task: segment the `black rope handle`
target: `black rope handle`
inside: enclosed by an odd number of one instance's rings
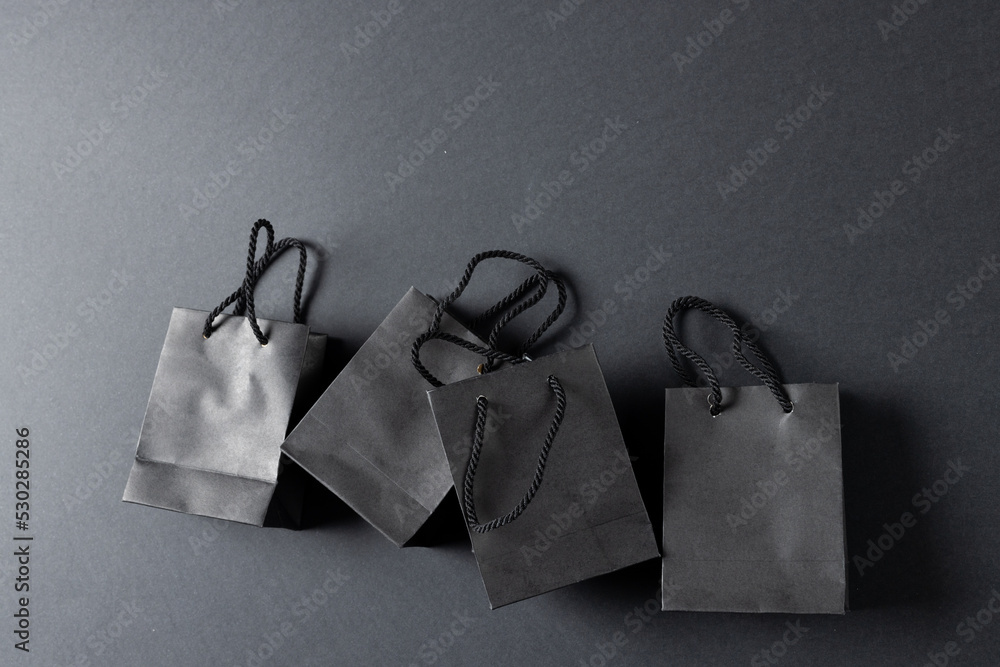
[[[243,314],[245,280],[241,285],[210,313],[203,329],[203,338],[208,339],[213,331],[213,323],[217,316],[232,303],[237,302],[234,314]],[[267,238],[264,256],[254,265],[254,274],[256,279],[261,274],[269,261],[274,249],[274,229],[270,222],[263,220],[258,220],[254,227],[252,242],[255,242],[256,232],[261,227],[265,227]]]
[[[418,372],[426,381],[434,387],[441,387],[445,385],[426,368],[420,359],[420,350],[427,341],[434,339],[452,343],[486,358],[489,365],[499,361],[511,364],[518,364],[527,361],[523,356],[519,357],[491,348],[481,346],[449,333],[438,330],[429,330],[417,337],[411,350],[411,361]]]
[[[265,219],[257,222],[251,234],[247,263],[247,272],[243,286],[246,317],[256,338],[262,347],[267,345],[268,340],[261,330],[257,321],[254,303],[254,290],[259,276],[255,275],[255,261],[257,238],[260,223],[271,225]],[[299,251],[299,264],[293,296],[293,323],[301,323],[301,299],[307,263],[307,252],[303,243],[297,239],[291,238],[285,238],[274,245],[274,254],[288,247],[296,247]]]
[[[216,317],[220,314],[231,304],[235,303],[233,314],[241,316],[244,315],[245,303],[244,296],[244,288],[242,284],[239,288],[230,295],[218,306],[213,310],[206,320],[205,326],[203,330],[203,337],[207,339],[211,336],[213,323]],[[259,278],[266,266],[273,257],[275,248],[273,245],[260,260],[258,260],[255,266],[255,281]],[[280,243],[289,239],[283,239]]]
[[[411,351],[411,359],[417,371],[434,387],[444,386],[420,361],[420,349],[429,340],[437,339],[452,342],[486,357],[486,361],[481,367],[482,373],[491,370],[496,361],[505,361],[509,363],[522,363],[527,351],[561,314],[566,307],[567,293],[563,281],[532,258],[511,251],[495,250],[479,253],[472,258],[454,291],[438,303],[429,328],[414,341]],[[524,263],[535,270],[535,274],[523,282],[513,292],[472,320],[472,326],[501,312],[505,313],[488,335],[488,349],[440,331],[440,322],[447,307],[458,299],[467,287],[477,266],[484,260],[494,258],[510,259]],[[499,334],[512,320],[542,299],[547,291],[549,282],[555,282],[559,296],[556,306],[550,315],[521,346],[517,355],[509,355],[496,350]],[[515,307],[509,308],[533,288],[534,293]]]
[[[521,355],[524,355],[564,312],[568,299],[568,293],[564,282],[561,278],[551,271],[546,271],[551,282],[554,283],[557,289],[557,304],[549,316],[523,344],[521,348]]]
[[[526,353],[528,347],[554,322],[565,306],[565,287],[557,277],[557,287],[561,296],[560,303],[547,320],[525,343],[516,356],[498,350],[493,342],[484,347],[433,327],[416,338],[411,349],[411,360],[418,373],[434,387],[440,387],[444,384],[425,367],[420,358],[420,351],[425,343],[430,340],[440,340],[455,344],[486,358],[485,362],[480,365],[480,372],[489,372],[498,360],[511,364],[523,363],[528,360]],[[498,333],[513,317],[499,321],[490,336],[491,341],[495,340]],[[533,298],[519,306],[518,314],[538,301]]]
[[[482,321],[487,320],[500,312],[504,312],[504,316],[496,322],[488,337],[488,346],[494,349],[498,348],[500,333],[513,319],[535,305],[544,297],[549,282],[556,284],[558,294],[556,306],[545,321],[519,346],[516,356],[524,357],[528,351],[561,315],[567,303],[567,292],[564,281],[553,272],[546,270],[546,281],[540,281],[537,274],[528,278],[513,292],[489,309],[472,320],[469,325],[470,330],[474,330]],[[513,309],[509,308],[525,295],[531,287],[536,287],[536,293]],[[483,364],[482,373],[493,371],[493,360],[489,359]]]
[[[564,281],[551,271],[546,270],[545,274],[546,280],[542,282],[537,276],[533,276],[524,282],[538,283],[538,288],[534,295],[511,309],[506,311],[501,319],[495,325],[488,338],[488,343],[491,348],[497,348],[500,331],[516,317],[535,305],[545,294],[548,282],[555,284],[557,291],[557,302],[555,307],[548,317],[522,344],[518,350],[518,356],[524,356],[528,351],[561,315],[567,304],[567,292]]]
[[[524,263],[535,271],[535,275],[532,280],[538,285],[538,291],[528,300],[535,303],[543,297],[547,288],[546,269],[534,259],[518,253],[502,250],[492,250],[479,253],[470,260],[459,282],[454,290],[439,303],[431,324],[430,329],[436,329],[440,327],[440,322],[446,307],[455,302],[462,294],[468,285],[476,269],[480,263],[488,259],[507,259]],[[506,307],[513,301],[520,297],[530,286],[526,287],[527,280],[509,295],[486,311],[493,314]]]
[[[484,523],[480,523],[476,512],[474,495],[474,484],[484,437],[488,405],[488,399],[481,395],[477,398],[476,424],[470,459],[466,471],[463,488],[464,510],[467,523],[471,529],[478,533],[485,533],[508,524],[516,519],[530,504],[542,483],[549,453],[562,423],[566,407],[566,396],[562,385],[554,375],[548,375],[547,382],[556,398],[556,407],[554,416],[539,454],[534,476],[527,492],[513,509],[505,515]]]
[[[529,290],[538,284],[538,279],[537,274],[534,274],[523,281],[516,289],[502,299],[496,304],[474,318],[468,323],[468,327],[473,330],[481,326],[487,321],[509,307],[523,297]]]
[[[212,334],[214,320],[231,304],[236,303],[233,314],[242,315],[244,307],[244,295],[245,281],[208,315],[203,330],[203,338],[208,339]],[[254,227],[254,238],[257,230],[263,227],[267,233],[267,239],[264,256],[254,264],[254,276],[255,280],[260,276],[270,261],[274,250],[274,232],[272,224],[265,220],[258,220]]]
[[[757,344],[744,334],[733,319],[724,311],[705,300],[698,297],[688,296],[676,299],[669,308],[666,314],[663,327],[663,335],[665,346],[673,368],[689,387],[696,386],[695,380],[684,368],[678,355],[688,358],[705,376],[712,391],[708,400],[712,416],[716,416],[722,412],[722,398],[720,386],[714,372],[702,356],[682,344],[674,330],[673,318],[682,311],[693,308],[700,310],[726,325],[734,334],[732,350],[734,356],[745,369],[767,386],[785,413],[791,413],[794,407],[781,384],[776,371],[770,361]],[[742,350],[744,346],[750,350],[761,366],[756,366],[747,359]]]
[[[234,314],[241,315],[245,314],[258,341],[263,346],[267,344],[267,339],[260,330],[254,309],[253,294],[256,284],[271,261],[289,247],[299,248],[300,259],[294,295],[294,322],[301,323],[301,296],[304,280],[307,256],[304,244],[296,238],[284,238],[275,243],[273,227],[269,221],[261,219],[255,223],[251,233],[248,253],[247,270],[243,284],[210,313],[206,320],[202,336],[207,339],[213,333],[213,322],[222,311],[231,304],[235,303]],[[267,232],[267,239],[263,256],[255,261],[258,232],[263,228]]]

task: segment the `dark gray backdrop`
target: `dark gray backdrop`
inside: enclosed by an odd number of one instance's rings
[[[14,557],[0,557],[1,663],[53,665],[456,664],[923,664],[953,641],[949,665],[994,662],[1000,636],[987,605],[1000,581],[996,534],[996,330],[1000,300],[997,174],[998,13],[989,0],[848,2],[560,3],[264,2],[227,0],[169,3],[48,0],[5,4],[0,16],[0,235],[3,361],[0,383],[3,466],[0,536],[12,554],[14,428],[30,428],[32,453],[31,655],[13,650]],[[659,534],[663,386],[678,386],[661,347],[660,319],[672,298],[693,292],[755,321],[786,382],[841,382],[849,556],[863,557],[880,538],[891,547],[869,566],[850,567],[852,610],[845,618],[648,612],[660,583],[656,561],[491,613],[453,501],[423,537],[427,546],[398,550],[350,511],[316,493],[314,527],[300,532],[236,526],[120,502],[172,305],[209,309],[239,283],[248,228],[258,216],[323,250],[322,270],[310,269],[309,323],[336,339],[329,374],[352,353],[411,285],[441,296],[474,252],[497,247],[525,252],[563,273],[574,287],[573,309],[547,343],[596,344],[653,522]],[[261,313],[289,319],[291,260],[260,287]],[[705,352],[725,349],[724,335],[692,315],[682,335]],[[906,511],[917,521],[898,539],[882,535]],[[969,469],[951,485],[944,480],[951,461]],[[729,385],[750,380],[735,369],[722,372]]]

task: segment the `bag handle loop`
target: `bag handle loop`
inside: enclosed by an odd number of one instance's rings
[[[566,410],[566,395],[561,383],[554,375],[548,375],[547,382],[556,399],[555,413],[540,451],[534,476],[527,492],[511,511],[502,516],[480,524],[475,506],[474,485],[484,438],[488,406],[488,399],[482,395],[477,398],[476,415],[476,422],[471,453],[464,479],[463,489],[464,511],[468,526],[475,532],[485,533],[508,524],[516,519],[530,504],[542,483],[549,453],[560,428]]]
[[[262,347],[267,345],[268,340],[261,330],[257,321],[254,305],[254,290],[258,281],[273,259],[286,249],[292,246],[299,249],[299,264],[293,298],[294,323],[301,323],[301,299],[307,262],[307,253],[304,244],[297,239],[289,237],[274,242],[274,230],[272,224],[263,218],[254,223],[250,236],[247,264],[247,271],[242,285],[209,314],[203,330],[203,336],[206,340],[212,335],[214,319],[230,304],[235,303],[234,314],[238,315],[245,314],[255,336]],[[259,230],[263,228],[266,232],[266,244],[262,257],[258,260],[256,254]]]
[[[490,372],[497,360],[513,364],[525,362],[528,349],[545,333],[564,311],[567,301],[567,292],[563,280],[531,258],[514,252],[500,250],[481,252],[472,258],[454,291],[438,303],[429,328],[414,341],[411,351],[411,359],[417,371],[435,388],[444,384],[424,366],[420,359],[420,349],[429,340],[437,339],[453,343],[487,358],[480,368],[480,372]],[[473,319],[472,326],[503,311],[503,315],[490,332],[487,343],[488,347],[483,347],[440,330],[440,323],[446,308],[460,297],[468,285],[476,268],[482,261],[495,258],[509,259],[523,263],[534,269],[536,273],[524,281],[512,292],[486,311]],[[517,355],[510,355],[496,349],[500,332],[515,318],[533,306],[544,297],[550,281],[557,286],[558,296],[557,303],[551,314],[519,348]],[[528,298],[518,303],[533,287],[534,291]]]
[[[732,350],[733,355],[745,369],[767,386],[785,413],[791,413],[794,407],[778,378],[777,373],[770,361],[757,344],[742,332],[733,319],[725,312],[706,300],[693,296],[687,296],[676,299],[669,308],[666,314],[663,327],[663,335],[665,346],[673,368],[689,387],[696,386],[694,378],[683,368],[679,356],[683,356],[693,362],[706,378],[712,391],[708,399],[712,416],[718,416],[722,410],[721,388],[714,372],[702,356],[682,344],[675,332],[673,318],[684,310],[695,309],[702,311],[729,327],[734,336]],[[741,350],[744,346],[753,354],[759,364],[759,367],[750,362]]]

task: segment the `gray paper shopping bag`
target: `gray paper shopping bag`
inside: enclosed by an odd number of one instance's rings
[[[475,347],[485,344],[464,325],[448,314],[431,298],[411,287],[287,438],[281,450],[399,547],[408,541],[427,520],[453,486],[426,397],[428,383],[409,362],[410,348],[416,338],[428,329],[437,314],[441,331]],[[425,358],[434,372],[449,383],[475,375],[483,359],[474,352],[452,345],[429,346]],[[507,313],[531,289],[545,293],[530,278],[478,319],[503,313],[505,323],[514,317]],[[499,332],[499,324],[490,337]]]
[[[663,335],[674,367],[690,387],[666,390],[664,461],[662,582],[680,586],[662,599],[665,610],[844,614],[847,605],[845,535],[838,385],[834,384],[779,384],[776,372],[758,346],[744,334],[727,314],[700,298],[685,297],[674,302],[667,314]],[[701,356],[682,345],[673,330],[673,316],[689,307],[702,310],[729,326],[734,333],[733,354],[741,365],[763,382],[764,386],[720,387],[710,366]],[[695,381],[681,366],[678,354],[692,360],[707,381],[708,389],[694,388]],[[754,353],[758,366],[751,363],[743,353],[743,347]]]
[[[430,391],[428,395],[467,522],[474,552],[492,609],[657,557],[659,553],[646,509],[643,504],[603,375],[592,345],[509,366]]]
[[[492,609],[659,556],[649,519],[638,489],[604,377],[591,345],[531,361],[524,352],[555,321],[565,306],[566,292],[562,282],[532,259],[502,251],[492,251],[535,267],[539,280],[553,282],[559,290],[559,305],[515,356],[493,347],[476,351],[489,359],[482,375],[446,385],[428,376],[419,356],[423,342],[434,339],[463,344],[432,329],[414,343],[413,363],[437,388],[427,392]],[[508,312],[506,320],[517,316],[537,301],[536,295]],[[476,256],[456,291],[441,306],[460,295],[478,257]],[[489,371],[495,361],[504,363],[498,370]],[[496,342],[496,328],[489,341]]]
[[[414,370],[407,357],[414,338],[427,328],[438,304],[412,287],[382,322],[285,440],[281,450],[397,545],[402,546],[421,527],[452,486],[426,401],[426,382]],[[455,380],[474,375],[481,358],[470,352],[452,347],[438,350],[429,363],[444,377]],[[479,340],[454,318],[446,315],[441,325],[456,336],[471,341]]]
[[[249,269],[242,286],[213,312],[174,308],[148,402],[135,457],[122,500],[130,502],[262,526],[277,481],[281,442],[285,437],[292,408],[303,380],[312,376],[313,367],[321,365],[326,336],[311,334],[307,326],[298,322],[306,256],[305,247],[296,239],[283,239],[275,244],[271,224],[263,220],[257,222],[251,234]],[[299,248],[300,262],[295,297],[295,323],[255,318],[252,288],[273,257],[289,246]],[[265,227],[269,239],[263,258],[254,262],[257,231]],[[238,312],[245,309],[247,317],[220,313],[233,302]]]

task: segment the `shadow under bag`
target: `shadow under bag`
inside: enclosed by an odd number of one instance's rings
[[[662,609],[667,610],[739,612],[824,613],[843,614],[847,605],[845,531],[838,385],[834,384],[779,384],[775,370],[758,346],[747,337],[727,314],[701,298],[685,296],[671,304],[664,325],[664,339],[673,367],[690,387],[666,390],[663,505]],[[765,384],[758,386],[722,388],[704,358],[681,344],[674,331],[673,316],[689,308],[699,309],[727,325],[734,334],[732,353],[742,366]],[[695,387],[695,381],[682,366],[679,355],[691,360],[708,382],[709,390]],[[758,365],[752,364],[743,353],[744,346],[754,354]]]
[[[212,313],[178,307],[173,310],[151,390],[132,469],[123,496],[123,501],[262,526],[278,480],[280,449],[297,394],[305,393],[303,383],[315,377],[322,366],[326,335],[312,334],[300,320],[300,300],[306,265],[306,249],[299,240],[286,238],[275,243],[273,229],[267,221],[259,220],[251,233],[248,268],[244,283]],[[298,248],[300,257],[294,305],[295,323],[255,318],[252,289],[273,258],[288,247]],[[267,245],[262,259],[255,261],[257,233],[263,227],[267,233]],[[220,313],[233,302],[237,313],[246,310],[246,317]]]
[[[491,608],[496,608],[659,556],[648,515],[643,504],[603,374],[591,344],[534,360],[484,348],[477,351],[491,362],[502,362],[500,369],[447,385],[437,382],[428,396],[458,494]],[[457,343],[432,329],[415,344],[415,354],[423,343],[434,338]],[[522,258],[544,275],[551,275],[529,258]],[[464,289],[464,280],[452,298]],[[414,363],[422,368],[416,353]]]

